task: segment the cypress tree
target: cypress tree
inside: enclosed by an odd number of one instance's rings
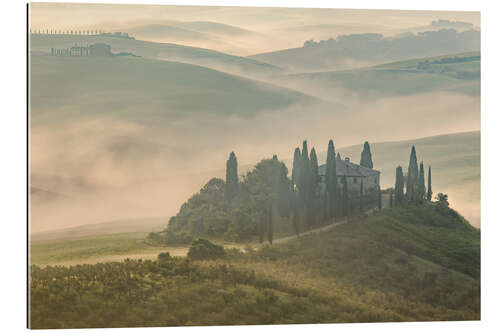
[[[343,190],[342,188],[343,193],[342,197],[343,197],[342,201],[343,205],[343,212],[345,217],[348,218],[349,214],[350,205],[349,200],[348,187],[347,183],[347,179],[345,175],[344,175],[342,179]]]
[[[301,153],[299,148],[297,147],[294,152],[293,164],[292,171],[292,184],[291,188],[295,191],[295,186],[298,186],[301,172],[300,170],[301,162]]]
[[[309,192],[311,181],[311,171],[309,158],[308,154],[307,141],[304,139],[301,156],[300,177],[298,185],[299,185],[299,193],[301,200],[301,204],[302,206],[306,205],[309,196]]]
[[[428,171],[428,178],[427,193],[426,197],[428,201],[431,201],[432,199],[432,195],[431,178],[431,166],[429,166]]]
[[[410,159],[408,169],[406,189],[406,194],[409,200],[415,200],[416,194],[417,194],[418,178],[418,165],[415,147],[413,145],[412,147],[410,157]]]
[[[404,178],[403,171],[401,166],[396,167],[396,172],[395,193],[395,204],[396,206],[400,205],[403,201],[404,197]]]
[[[390,208],[394,207],[393,206],[393,191],[391,188],[390,195]]]
[[[319,175],[319,169],[317,157],[316,152],[314,147],[311,149],[310,156],[310,184],[308,200],[308,213],[309,221],[310,225],[316,225],[317,212],[319,209],[319,205],[318,188],[320,180]]]
[[[426,194],[425,182],[424,173],[424,165],[422,161],[420,164],[419,170],[418,185],[418,192],[417,190],[418,196],[418,201],[421,202],[424,198]]]
[[[341,160],[341,156],[339,152],[337,152],[337,160]]]
[[[336,166],[335,151],[333,140],[330,140],[328,144],[325,179],[327,196],[327,202],[329,215],[328,218],[332,218],[333,216],[337,216],[336,202],[337,194],[337,177]]]
[[[313,147],[310,153],[310,157],[311,177],[311,189],[314,193],[315,192],[319,184],[320,180],[319,173],[319,169],[317,157],[316,152],[314,147]]]
[[[370,146],[368,142],[365,142],[364,145],[361,155],[360,165],[368,168],[373,169],[372,155],[371,153]]]
[[[224,194],[226,200],[230,201],[237,194],[238,188],[238,183],[237,164],[237,160],[234,152],[231,152],[226,164],[226,179],[225,190]]]

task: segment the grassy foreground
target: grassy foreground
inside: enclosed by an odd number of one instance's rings
[[[243,253],[237,250],[229,250],[223,259],[199,261],[164,256],[158,260],[136,260],[92,265],[32,267],[30,276],[31,286],[30,324],[32,328],[50,328],[253,324],[360,322],[449,320],[480,320],[480,233],[458,215],[439,212],[431,204],[421,206],[389,209],[360,220],[352,220],[348,223],[320,234],[307,235],[296,240]]]

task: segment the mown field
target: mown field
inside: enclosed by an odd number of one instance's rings
[[[431,204],[384,210],[366,218],[352,219],[349,223],[319,234],[308,235],[286,243],[263,247],[256,251],[228,250],[224,258],[198,261],[164,255],[158,260],[127,260],[120,262],[91,265],[31,267],[31,288],[30,327],[39,328],[211,325],[409,321],[446,320],[480,320],[480,233],[456,213],[439,211]]]

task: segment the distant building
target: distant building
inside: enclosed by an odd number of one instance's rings
[[[379,188],[380,184],[380,171],[364,167],[349,161],[351,160],[346,156],[345,160],[336,159],[336,167],[338,184],[341,186],[343,176],[345,176],[348,184],[349,191],[360,190],[361,182],[363,182],[363,189],[364,195]],[[319,166],[319,174],[322,182],[325,182],[326,168],[326,164]]]
[[[103,43],[97,43],[89,46],[90,56],[111,56],[112,54],[110,45]]]
[[[110,45],[103,43],[97,43],[89,46],[73,46],[70,48],[51,48],[51,56],[68,56],[76,57],[99,56],[113,56]]]

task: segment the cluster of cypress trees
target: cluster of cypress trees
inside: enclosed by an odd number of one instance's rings
[[[340,179],[341,184],[338,184],[337,171],[337,163],[340,159],[340,153],[336,153],[333,140],[329,140],[326,161],[326,170],[323,184],[319,175],[319,165],[316,151],[313,146],[309,153],[307,139],[302,142],[302,149],[296,146],[294,153],[291,179],[288,179],[286,166],[283,164],[279,175],[272,176],[277,180],[271,180],[273,188],[277,187],[276,212],[283,217],[290,217],[297,235],[299,235],[301,225],[305,225],[311,228],[322,222],[349,216],[351,207],[350,196],[347,179],[345,175]],[[224,200],[229,203],[239,194],[238,165],[235,153],[231,152],[226,164],[226,179],[224,187]],[[262,242],[266,231],[268,239],[272,244],[272,222],[273,208],[265,207],[263,214],[264,218],[259,233]],[[360,165],[370,168],[374,168],[369,143],[365,142],[361,158]],[[360,213],[364,210],[363,195],[363,182],[361,182],[359,201]],[[277,160],[277,156],[273,155],[273,160]]]
[[[312,227],[321,219],[333,217],[335,209],[335,202],[337,191],[337,185],[335,155],[335,150],[331,139],[328,146],[326,178],[326,187],[323,191],[321,187],[318,162],[316,152],[314,146],[308,155],[307,141],[303,141],[302,153],[298,147],[295,149],[292,173],[292,180],[291,189],[296,199],[294,203],[294,226],[298,234],[299,232],[298,228],[301,214],[305,218],[308,226]]]
[[[420,205],[425,200],[431,201],[432,197],[431,174],[431,165],[428,169],[428,178],[427,189],[425,183],[425,173],[423,160],[418,165],[415,146],[412,146],[409,160],[408,171],[405,178],[401,165],[396,168],[396,178],[394,194],[394,205],[400,205],[404,202],[413,202]],[[404,190],[406,184],[406,194]],[[391,194],[391,201],[392,199],[392,192]]]

